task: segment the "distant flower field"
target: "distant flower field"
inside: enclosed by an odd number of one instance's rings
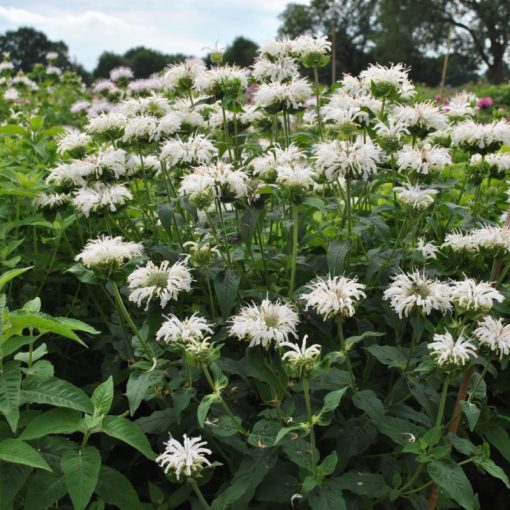
[[[266,41],[252,69],[222,65],[220,50],[213,52],[212,67],[194,58],[137,81],[128,67],[113,68],[110,78],[87,87],[72,73],[59,70],[52,53],[28,75],[17,73],[7,54],[0,64],[0,215],[0,510],[89,509],[304,509],[323,510],[483,508],[495,493],[510,490],[510,407],[508,403],[510,224],[508,173],[510,169],[510,126],[505,87],[464,91],[435,91],[415,88],[404,65],[372,66],[329,87],[319,83],[319,69],[329,64],[330,42],[323,36]]]

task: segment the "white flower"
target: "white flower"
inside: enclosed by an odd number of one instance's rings
[[[457,230],[455,230],[445,236],[445,240],[441,246],[441,248],[450,248],[454,251],[465,251],[475,253],[479,251],[479,247],[476,243],[473,236],[469,233],[465,234]]]
[[[473,279],[466,278],[465,280],[459,281],[455,281],[451,283],[451,300],[463,311],[471,311],[476,312],[480,311],[487,312],[491,310],[495,301],[500,302],[504,301],[504,296],[500,293],[488,282],[482,282],[478,283]]]
[[[120,112],[128,117],[132,117],[136,115],[147,115],[157,117],[162,117],[172,109],[166,97],[162,95],[153,92],[150,96],[146,97],[131,98],[124,101],[120,104]]]
[[[292,42],[292,53],[303,59],[310,55],[326,55],[331,49],[331,44],[325,35],[323,36],[315,37],[307,35],[301,35]]]
[[[427,208],[434,202],[434,198],[438,191],[434,189],[424,189],[419,186],[415,186],[409,183],[407,183],[402,186],[394,187],[393,189],[396,194],[397,199],[403,204],[417,210],[422,210]]]
[[[46,54],[46,59],[49,61],[58,59],[59,55],[57,52],[51,51]]]
[[[62,74],[62,70],[59,68],[55,66],[47,66],[46,68],[46,72],[48,75],[61,76]]]
[[[315,146],[315,151],[318,169],[323,172],[330,181],[338,179],[340,177],[361,178],[366,180],[372,175],[376,173],[378,165],[382,160],[382,150],[371,141],[364,142],[360,140],[354,142],[335,140],[334,141],[320,143]]]
[[[478,322],[478,327],[474,330],[474,334],[481,345],[485,345],[501,358],[510,354],[510,325],[503,323],[502,319],[496,319],[490,316],[486,316],[482,320]]]
[[[124,132],[123,141],[136,141],[144,139],[150,141],[155,140],[159,137],[158,128],[158,120],[155,116],[143,114],[132,116],[127,120],[124,127]]]
[[[259,49],[260,54],[272,58],[279,58],[286,57],[291,55],[293,50],[293,41],[287,37],[283,37],[279,39],[273,39],[264,41],[261,45]]]
[[[368,124],[369,120],[369,113],[363,110],[360,101],[354,99],[345,92],[344,89],[338,89],[332,96],[330,100],[325,106],[321,108],[321,115],[326,121],[330,121],[339,127],[360,124]]]
[[[439,247],[434,244],[435,243],[430,242],[426,242],[422,237],[417,240],[417,245],[416,249],[421,253],[425,260],[435,260],[437,257],[437,252],[439,251]]]
[[[131,292],[128,299],[141,307],[143,301],[147,300],[147,308],[151,300],[155,299],[159,300],[162,308],[164,308],[170,300],[176,300],[179,294],[183,291],[190,291],[192,279],[191,274],[186,262],[179,261],[171,266],[169,261],[163,261],[158,267],[150,260],[145,266],[136,268],[128,277],[128,285]]]
[[[497,120],[487,124],[481,124],[471,120],[467,120],[453,127],[452,134],[452,141],[453,145],[465,146],[469,148],[475,147],[481,149],[486,149],[494,147],[498,148],[502,144],[510,145],[510,124],[505,120]]]
[[[307,347],[307,334],[303,338],[301,346],[292,342],[285,341],[280,344],[281,347],[286,347],[289,349],[282,355],[282,360],[287,360],[287,361],[291,367],[298,368],[305,366],[314,360],[318,356],[320,355],[321,347],[318,343]]]
[[[39,193],[32,203],[35,207],[40,208],[49,208],[51,209],[62,205],[68,203],[70,199],[69,195],[62,193]]]
[[[430,351],[431,356],[439,366],[464,366],[471,358],[476,356],[476,347],[469,340],[464,338],[461,334],[456,341],[453,338],[451,333],[447,332],[443,334],[435,334],[433,338],[434,341],[428,344],[427,347]]]
[[[414,310],[420,311],[428,316],[434,309],[443,312],[451,310],[450,295],[450,290],[447,284],[428,278],[416,271],[408,274],[403,273],[393,276],[391,285],[384,291],[384,299],[389,300],[392,307],[400,318],[407,316]]]
[[[432,130],[442,130],[446,128],[448,123],[447,117],[440,109],[440,108],[430,103],[416,103],[416,104],[408,106],[401,105],[394,107],[390,114],[390,116],[397,122],[401,122],[409,128]]]
[[[280,82],[289,80],[298,77],[299,73],[299,67],[296,61],[290,57],[285,57],[279,58],[273,61],[263,57],[257,59],[253,65],[252,72],[253,77],[258,81],[267,81]]]
[[[91,211],[97,211],[101,209],[106,209],[112,212],[116,211],[118,207],[123,205],[133,197],[130,191],[123,185],[116,184],[112,185],[105,184],[101,182],[97,182],[88,187],[84,187],[75,192],[71,202],[74,207],[83,213],[85,217],[89,217]]]
[[[74,160],[65,164],[59,163],[56,168],[51,169],[46,181],[48,183],[63,186],[81,186],[85,185],[85,179],[89,176],[95,174],[97,170],[95,163],[90,160]]]
[[[156,462],[163,468],[165,473],[172,472],[178,481],[183,474],[187,477],[192,477],[200,473],[206,466],[210,466],[211,462],[206,457],[206,455],[211,455],[212,451],[204,446],[208,444],[204,441],[201,441],[201,437],[190,438],[184,433],[182,444],[170,435],[169,439],[165,444],[165,451],[156,458]]]
[[[281,185],[285,188],[293,189],[298,188],[304,190],[308,189],[313,186],[314,182],[313,178],[315,174],[314,170],[309,165],[299,163],[298,164],[277,166],[276,171],[277,175],[276,179],[276,183]]]
[[[183,320],[178,319],[175,315],[168,316],[156,334],[156,339],[159,341],[163,340],[165,343],[176,342],[186,343],[192,340],[201,340],[205,338],[206,334],[213,334],[213,329],[212,328],[203,317],[194,314],[190,317],[188,317]]]
[[[358,282],[357,278],[352,279],[342,276],[334,276],[328,275],[327,279],[319,278],[313,283],[307,286],[310,291],[309,293],[301,295],[301,299],[306,303],[306,309],[313,308],[320,315],[327,319],[336,316],[349,317],[354,315],[355,311],[354,307],[360,299],[365,298],[366,294],[363,291],[366,286]]]
[[[302,108],[307,100],[312,96],[312,89],[310,84],[307,80],[300,78],[292,78],[289,82],[283,83],[276,82],[264,83],[259,86],[255,92],[253,98],[254,104],[258,107],[273,111],[297,109]]]
[[[408,77],[409,70],[405,68],[405,66],[399,63],[388,67],[382,66],[378,64],[372,64],[365,70],[360,73],[359,77],[363,86],[367,89],[370,90],[372,83],[382,92],[390,86],[398,92],[404,92],[409,93],[411,86]]]
[[[103,112],[91,117],[85,129],[90,133],[100,134],[123,130],[127,120],[126,116],[124,114],[117,112]]]
[[[126,262],[135,257],[143,256],[143,248],[142,244],[133,242],[127,242],[120,236],[114,238],[109,236],[102,236],[96,239],[92,239],[87,242],[82,252],[75,257],[75,260],[80,261],[87,267],[109,265],[113,263],[120,264]]]
[[[95,162],[97,170],[96,171],[96,175],[98,176],[102,175],[103,171],[107,170],[113,174],[114,178],[118,179],[127,173],[127,153],[122,149],[117,149],[112,146],[108,146],[104,149],[101,149],[97,154]]]
[[[243,307],[237,315],[231,318],[229,331],[231,335],[236,337],[240,340],[248,340],[250,348],[259,345],[265,348],[269,348],[272,343],[279,345],[283,342],[287,342],[290,336],[296,337],[296,330],[299,320],[297,313],[288,305],[280,301],[272,302],[265,298],[260,305],[253,304]]]
[[[392,139],[400,139],[404,135],[408,135],[410,134],[404,122],[396,120],[392,117],[389,117],[387,123],[380,121],[377,122],[374,128],[378,136],[385,138]]]
[[[9,89],[6,89],[3,95],[3,99],[6,101],[16,101],[20,97],[19,93],[16,89],[12,88],[7,88]]]
[[[290,144],[286,149],[278,145],[275,146],[264,155],[254,158],[250,163],[253,169],[254,174],[266,179],[267,178],[271,178],[272,174],[276,174],[276,167],[281,166],[292,165],[298,163],[304,162],[306,155],[294,144]]]
[[[189,165],[196,164],[207,164],[218,154],[218,150],[206,136],[199,134],[190,137],[186,142],[180,139],[167,141],[163,146],[161,152],[161,159],[166,160],[170,167],[185,164]]]
[[[176,111],[171,111],[168,113],[159,120],[158,130],[160,135],[168,135],[173,134],[180,130],[184,117],[183,113]]]
[[[105,95],[110,94],[114,94],[118,92],[119,90],[117,87],[112,81],[108,80],[101,80],[97,82],[96,82],[93,87],[93,92],[96,93]]]
[[[364,89],[360,79],[349,74],[343,74],[342,80],[340,82],[342,85],[342,91],[343,91],[350,96],[354,97],[366,92],[366,89]]]
[[[205,63],[200,59],[189,59],[183,62],[171,65],[165,70],[163,77],[163,82],[165,87],[173,91],[180,89],[188,90],[192,87],[193,83],[200,75],[206,71]]]
[[[194,86],[198,92],[206,94],[215,95],[220,91],[224,93],[226,91],[234,91],[238,93],[246,88],[248,84],[248,70],[235,66],[219,66],[203,71],[195,77]]]
[[[163,88],[163,79],[157,75],[153,75],[146,79],[140,79],[129,82],[127,89],[130,94],[143,94],[148,92],[157,91]]]
[[[425,144],[421,147],[413,147],[410,145],[405,145],[397,154],[397,163],[400,168],[404,170],[412,170],[420,174],[426,175],[434,171],[439,171],[452,164],[451,156],[447,148],[436,146],[432,146],[429,144]]]
[[[68,129],[57,142],[58,152],[62,154],[63,153],[73,151],[77,149],[86,149],[92,140],[90,136],[85,133],[82,133],[77,130],[72,129]]]
[[[78,100],[71,105],[70,110],[71,113],[78,113],[84,111],[86,111],[89,107],[90,106],[90,102],[86,100]]]
[[[500,152],[502,153],[488,154],[484,158],[488,165],[496,169],[500,172],[504,172],[510,169],[510,152]]]
[[[469,116],[473,116],[476,112],[476,103],[478,98],[473,93],[461,92],[456,94],[448,99],[448,103],[442,108],[445,110],[449,118],[453,117],[455,118]]]
[[[114,68],[110,72],[110,80],[113,82],[117,82],[120,80],[131,80],[134,76],[133,72],[130,68],[122,66]]]

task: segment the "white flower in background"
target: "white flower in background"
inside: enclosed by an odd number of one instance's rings
[[[127,120],[126,116],[124,114],[117,112],[102,112],[90,117],[88,123],[85,128],[88,133],[99,134],[115,132],[121,132],[126,124]]]
[[[194,84],[196,90],[200,93],[215,95],[220,92],[230,92],[235,94],[245,90],[248,84],[248,70],[237,66],[219,66],[203,71],[195,77]]]
[[[282,356],[282,360],[286,361],[291,367],[297,370],[309,368],[315,359],[320,355],[321,347],[319,344],[314,344],[310,346],[307,346],[308,335],[304,335],[301,345],[291,342],[286,341],[281,343],[280,346],[288,348]]]
[[[398,105],[393,108],[390,113],[390,117],[394,119],[395,122],[400,122],[410,129],[441,130],[445,129],[447,127],[448,121],[446,114],[442,112],[440,108],[430,103],[415,103],[417,104],[407,106],[405,105]]]
[[[113,174],[114,178],[117,179],[127,174],[127,153],[122,149],[118,149],[110,145],[109,145],[104,148],[100,149],[95,158],[96,174],[98,177],[102,175],[105,170]]]
[[[172,110],[167,98],[162,95],[153,92],[150,96],[146,97],[131,98],[124,101],[120,104],[119,111],[128,117],[132,117],[136,115],[148,115],[160,118]]]
[[[180,98],[177,98],[175,102],[172,106],[174,110],[180,113],[182,117],[181,125],[186,126],[193,129],[198,128],[205,127],[206,123],[202,112],[207,110],[211,105],[205,104],[195,104],[191,102],[190,98],[184,97]],[[195,101],[198,102],[206,98],[195,98]]]
[[[292,55],[293,47],[293,40],[285,36],[279,39],[272,39],[264,41],[261,45],[259,49],[260,54],[273,59],[287,57]]]
[[[483,249],[489,251],[494,251],[496,252],[501,251],[510,252],[510,227],[506,225],[504,226],[495,226],[487,225],[476,229],[471,230],[468,235],[472,243],[476,250]]]
[[[192,88],[194,82],[200,75],[206,71],[205,63],[200,59],[188,59],[183,62],[171,65],[164,70],[163,81],[165,87],[173,91],[180,90],[188,90]]]
[[[218,150],[211,141],[205,136],[200,133],[189,138],[185,141],[178,138],[174,140],[167,141],[162,147],[161,154],[161,159],[165,160],[171,167],[179,165],[207,164],[218,154]]]
[[[39,193],[32,203],[35,207],[40,208],[47,208],[52,209],[68,203],[70,199],[70,196],[64,193]]]
[[[434,171],[439,171],[452,164],[451,156],[447,148],[436,146],[432,146],[429,144],[425,144],[421,147],[413,147],[410,145],[405,145],[397,154],[397,165],[403,170],[412,170],[420,174],[426,175]]]
[[[158,267],[150,260],[145,266],[139,267],[132,272],[128,277],[128,286],[131,291],[128,299],[141,307],[143,301],[147,301],[146,308],[148,308],[150,302],[155,299],[159,301],[163,309],[169,301],[176,300],[179,294],[184,291],[190,291],[192,279],[191,273],[185,261],[179,261],[172,265],[167,261],[163,261]]]
[[[412,311],[417,310],[421,312],[425,315],[429,315],[434,309],[444,313],[451,310],[451,305],[450,290],[447,284],[428,278],[417,270],[412,273],[403,273],[393,276],[391,285],[385,290],[383,297],[388,300],[393,308],[400,318],[407,317]]]
[[[323,56],[327,55],[331,49],[331,43],[325,35],[317,37],[306,35],[301,35],[292,41],[292,53],[303,60],[308,56],[322,55]]]
[[[70,108],[70,112],[74,114],[82,112],[87,111],[90,106],[90,102],[86,100],[78,100],[72,104]]]
[[[330,100],[326,105],[321,108],[321,117],[326,121],[330,121],[339,127],[350,126],[354,127],[359,124],[368,124],[369,120],[369,114],[361,109],[361,105],[350,96],[345,93],[343,89],[339,89],[332,95]]]
[[[378,136],[389,139],[393,139],[400,140],[404,135],[408,135],[410,134],[404,122],[395,120],[394,118],[390,117],[387,122],[378,121],[374,127],[375,130]]]
[[[408,77],[409,70],[404,65],[399,63],[388,67],[382,66],[378,64],[371,64],[367,69],[362,71],[359,76],[362,86],[369,91],[374,84],[375,88],[375,92],[379,92],[380,96],[384,96],[389,92],[391,88],[400,93],[405,92],[408,96],[414,87],[410,84]]]
[[[265,179],[270,179],[276,176],[276,168],[279,166],[283,166],[297,164],[304,162],[307,156],[300,150],[298,146],[292,143],[286,148],[276,145],[265,154],[254,158],[250,163],[250,165],[253,169],[253,173],[258,176]]]
[[[100,80],[93,85],[93,92],[97,94],[107,95],[110,94],[115,94],[119,92],[119,90],[116,85],[112,81],[108,80]]]
[[[211,462],[207,459],[206,455],[211,455],[212,451],[204,446],[208,444],[202,440],[200,436],[191,438],[184,434],[182,444],[170,435],[169,439],[165,444],[165,449],[163,453],[156,458],[156,462],[161,466],[166,474],[170,472],[179,480],[182,475],[189,477],[193,477],[199,474],[206,466],[210,466]]]
[[[110,75],[109,76],[111,81],[116,83],[122,80],[131,80],[134,76],[133,71],[128,67],[122,66],[114,68],[110,71]]]
[[[302,78],[295,78],[285,83],[274,82],[266,83],[262,83],[257,89],[254,94],[253,99],[254,104],[259,108],[263,108],[269,111],[294,110],[304,107],[305,103],[312,95],[312,88],[309,82]]]
[[[95,174],[97,170],[95,163],[90,160],[73,160],[68,163],[58,163],[56,168],[51,169],[46,181],[48,183],[66,187],[75,186],[85,186],[86,178]]]
[[[46,73],[49,75],[57,76],[61,76],[62,74],[62,70],[59,68],[55,66],[47,66],[46,69]]]
[[[416,249],[421,253],[425,260],[435,260],[437,257],[437,252],[439,251],[439,247],[434,244],[435,243],[430,242],[426,242],[422,237],[417,240],[417,245]]]
[[[129,242],[124,241],[121,236],[116,237],[104,236],[98,238],[89,240],[80,254],[75,257],[75,261],[81,261],[86,267],[103,266],[110,265],[115,263],[120,265],[132,259],[143,255],[143,247],[141,243]]]
[[[299,322],[298,314],[288,305],[280,301],[272,302],[265,298],[260,305],[253,304],[241,308],[238,314],[231,318],[229,330],[230,334],[240,340],[245,340],[249,341],[249,346],[252,347],[259,345],[267,349],[273,344],[279,345],[283,342],[287,342],[290,336],[296,337],[296,328]]]
[[[486,312],[491,311],[495,301],[502,303],[506,298],[500,293],[488,282],[482,282],[478,283],[473,279],[467,278],[464,280],[451,282],[451,298],[454,303],[461,311],[465,312],[469,311],[473,312],[477,312],[481,311]]]
[[[448,99],[448,103],[442,108],[450,118],[459,118],[467,116],[473,116],[476,112],[476,104],[478,99],[475,94],[466,92],[461,92],[454,95]]]
[[[342,80],[340,82],[342,86],[341,90],[350,96],[354,97],[366,92],[362,84],[360,79],[349,74],[343,74]]]
[[[394,192],[396,193],[396,197],[398,201],[407,206],[417,210],[422,210],[427,208],[432,205],[438,192],[436,189],[426,189],[407,183],[402,186],[393,187]]]
[[[474,331],[474,335],[478,340],[481,346],[486,346],[501,359],[510,354],[510,325],[503,323],[502,319],[496,319],[490,316],[486,316],[482,320],[478,322],[478,326]]]
[[[61,154],[68,152],[72,152],[78,150],[86,150],[93,139],[87,134],[74,129],[67,129],[57,142],[57,151]]]
[[[8,61],[3,61],[1,62],[0,63],[0,72],[5,71],[9,71],[14,69],[14,65],[12,62]]]
[[[175,315],[168,316],[156,334],[156,340],[168,343],[174,342],[187,343],[193,340],[202,340],[208,335],[213,334],[212,326],[203,318],[194,313],[193,315],[182,320],[178,319]]]
[[[282,57],[273,61],[263,57],[261,58],[257,58],[252,68],[252,76],[258,81],[264,81],[281,82],[293,79],[299,77],[299,67],[296,61],[291,57]]]
[[[158,121],[157,117],[150,115],[140,114],[127,119],[124,128],[123,142],[133,141],[145,140],[152,141],[158,139]]]
[[[313,168],[305,164],[298,163],[293,165],[289,164],[276,167],[276,183],[281,185],[285,188],[292,189],[296,189],[296,188],[304,190],[308,189],[313,186],[314,182],[313,178],[315,175]]]
[[[479,251],[479,247],[474,238],[470,233],[465,234],[457,230],[453,230],[453,231],[445,236],[445,240],[441,246],[441,248],[449,248],[455,251],[464,251],[468,252],[475,253]]]
[[[6,101],[14,101],[18,100],[20,96],[18,91],[16,89],[12,88],[7,88],[9,89],[6,89],[3,95],[3,99]]]
[[[101,182],[97,182],[88,187],[81,188],[75,192],[71,202],[74,207],[83,213],[85,217],[89,217],[91,211],[95,212],[102,209],[114,212],[121,206],[133,198],[131,192],[123,185],[116,184],[110,185]]]
[[[331,142],[325,142],[317,144],[314,149],[315,151],[318,169],[325,174],[330,181],[336,180],[340,177],[361,178],[365,180],[377,172],[378,164],[382,162],[383,153],[379,146],[370,141],[364,142],[359,140],[353,141],[355,142],[335,140]]]
[[[158,127],[159,135],[170,135],[175,133],[180,130],[184,115],[177,111],[171,111],[160,119]]]
[[[57,60],[59,56],[60,55],[56,52],[51,51],[46,54],[46,58],[48,61]]]
[[[117,105],[108,101],[108,100],[103,99],[101,100],[94,100],[88,110],[87,114],[89,118],[93,117],[102,113],[106,113],[114,111],[116,109]]]
[[[128,84],[127,89],[128,93],[132,95],[145,94],[149,92],[158,91],[164,88],[163,79],[157,75],[153,75],[146,79],[140,79],[132,81]]]
[[[502,144],[510,145],[510,124],[505,120],[496,120],[488,124],[484,124],[478,123],[472,120],[466,120],[453,127],[452,132],[452,144],[458,146],[464,146],[469,148],[488,149],[494,146],[497,148]]]
[[[319,278],[314,282],[308,285],[309,292],[300,296],[302,300],[306,303],[306,309],[311,308],[325,319],[328,319],[336,316],[347,317],[353,316],[355,312],[355,306],[359,300],[366,297],[364,290],[366,286],[358,282],[357,278],[352,279],[342,276],[334,276],[328,275],[327,279]]]
[[[161,162],[156,156],[152,155],[147,155],[140,158],[140,155],[130,154],[128,158],[127,165],[127,175],[131,176],[137,173],[142,170],[142,163],[144,169],[146,173],[153,172],[157,175],[159,175],[161,171]]]
[[[442,334],[434,334],[433,341],[426,346],[430,350],[430,355],[439,366],[453,366],[460,367],[465,365],[472,357],[476,357],[476,347],[469,339],[465,339],[461,334],[455,341],[450,332]]]
[[[510,152],[502,152],[498,153],[489,154],[485,155],[484,159],[490,167],[495,169],[500,172],[504,172],[510,169]]]

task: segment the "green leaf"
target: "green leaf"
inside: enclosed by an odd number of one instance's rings
[[[334,478],[325,481],[321,486],[316,488],[308,495],[308,499],[313,510],[347,510],[347,506],[345,502],[341,488],[337,482],[338,478]]]
[[[466,401],[461,401],[460,403],[462,410],[466,416],[467,420],[468,420],[468,424],[470,431],[474,430],[478,421],[481,411],[474,403]]]
[[[21,126],[19,125],[13,124],[10,124],[6,125],[0,126],[0,134],[15,135],[20,135],[25,137],[29,137],[29,132]]]
[[[467,456],[471,456],[476,449],[476,446],[472,442],[465,438],[462,438],[452,433],[448,433],[447,437],[448,440],[457,451]]]
[[[205,420],[212,404],[220,399],[217,394],[208,394],[203,397],[198,407],[197,412],[197,417],[200,427],[204,427]]]
[[[152,450],[148,440],[141,430],[136,424],[121,416],[106,416],[103,421],[102,427],[102,431],[108,435],[124,442],[128,444],[139,451],[150,460],[154,460],[157,456]]]
[[[504,429],[497,425],[492,425],[484,430],[484,435],[491,445],[493,445],[504,458],[510,463],[510,439],[508,433]]]
[[[510,482],[507,475],[503,469],[496,464],[489,458],[484,458],[482,459],[476,459],[475,464],[481,468],[490,475],[502,481],[509,490],[510,488]]]
[[[80,389],[67,381],[53,377],[47,377],[29,376],[23,383],[21,395],[23,402],[43,404],[49,404],[55,406],[78,410],[89,414],[93,414],[93,406],[89,397]]]
[[[338,487],[343,490],[347,490],[356,494],[363,496],[370,496],[374,498],[384,497],[388,493],[389,489],[382,475],[368,472],[356,471],[358,472],[349,472],[342,475],[338,480]]]
[[[19,268],[10,270],[5,272],[0,275],[0,291],[4,286],[5,284],[24,273],[29,270],[34,266],[29,266],[31,267]]]
[[[303,423],[299,423],[288,427],[284,427],[279,430],[276,436],[274,443],[275,445],[281,441],[286,435],[294,431],[302,430],[306,430],[308,427],[308,425]]]
[[[88,269],[80,263],[76,263],[64,272],[69,272],[75,275],[76,278],[81,282],[87,284],[98,284],[99,282],[98,278],[92,270]]]
[[[94,411],[97,416],[106,415],[110,410],[112,405],[114,394],[113,378],[111,375],[107,380],[95,388],[91,397],[91,400],[94,407]]]
[[[5,417],[12,431],[15,432],[19,418],[21,375],[20,364],[16,361],[11,361],[6,363],[5,363],[2,369],[0,369],[0,411]]]
[[[89,502],[97,483],[101,464],[101,457],[99,452],[96,448],[88,446],[79,450],[70,450],[64,453],[61,460],[61,467],[64,474],[65,483],[75,510],[84,510]]]
[[[384,406],[382,402],[376,395],[372,390],[363,390],[355,393],[352,399],[353,404],[359,409],[364,410],[370,418],[376,422],[382,419],[385,413]]]
[[[223,318],[226,320],[235,303],[240,281],[240,274],[231,269],[227,269],[217,276],[214,281],[214,286]]]
[[[127,383],[126,394],[128,399],[130,412],[131,416],[133,416],[151,387],[162,381],[162,372],[157,370],[153,371],[137,372],[131,372]]]
[[[349,240],[345,241],[334,241],[330,242],[327,252],[327,261],[329,273],[333,276],[337,276],[342,275],[344,271],[344,267],[345,259],[351,248],[352,244],[353,243]]]
[[[26,481],[32,471],[30,467],[18,464],[6,463],[0,463],[0,510],[10,510],[13,508],[12,503],[17,494],[25,484]],[[39,471],[36,473],[47,473],[44,471]]]
[[[476,500],[472,487],[461,467],[454,463],[448,463],[441,461],[432,461],[427,467],[429,475],[436,484],[447,493],[447,495],[463,508],[469,510],[476,510],[477,507]]]
[[[46,510],[54,507],[55,503],[67,494],[67,490],[63,474],[58,474],[50,472],[40,471],[32,476],[28,485],[26,494],[24,510]]]
[[[347,349],[351,348],[351,347],[365,339],[365,338],[374,337],[384,336],[386,334],[385,333],[370,331],[366,331],[360,335],[352,336],[345,339],[345,345]]]
[[[341,389],[327,393],[324,399],[322,408],[318,416],[318,423],[323,426],[328,425],[331,423],[334,411],[337,409],[344,394],[347,391],[348,387],[346,387]]]
[[[365,348],[369,353],[373,356],[382,364],[390,367],[401,368],[403,369],[406,365],[407,359],[406,355],[398,348],[393,346],[383,345],[379,345],[375,344]]]
[[[51,471],[51,469],[41,454],[28,444],[18,439],[11,438],[0,441],[0,460],[17,464],[21,464],[44,470]]]
[[[338,461],[338,457],[336,451],[334,451],[326,457],[324,459],[319,466],[320,468],[326,476],[328,476],[332,474],[336,466]]]
[[[102,466],[99,475],[98,482],[95,491],[107,504],[115,506],[123,510],[140,510],[142,505],[134,488],[130,481],[122,474],[116,470],[106,466]]]
[[[53,434],[70,434],[79,430],[80,421],[82,414],[78,411],[70,409],[60,408],[56,408],[40,414],[30,421],[20,437],[23,440],[31,440]]]

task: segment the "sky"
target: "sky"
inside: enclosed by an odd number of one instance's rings
[[[275,36],[279,25],[278,15],[282,12],[289,0],[83,0],[0,0],[0,33],[23,26],[31,26],[45,33],[51,40],[62,40],[68,45],[70,57],[77,60],[90,71],[95,67],[99,55],[106,50],[123,53],[128,49],[141,45],[168,53],[181,53],[203,57],[218,40],[220,48],[228,45],[236,36],[241,35],[258,43]],[[307,0],[296,0],[305,4]]]

